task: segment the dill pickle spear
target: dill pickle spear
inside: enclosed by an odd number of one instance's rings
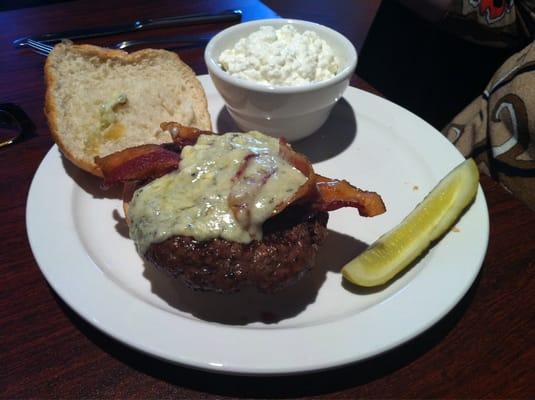
[[[474,199],[477,192],[479,177],[477,166],[471,158],[460,164],[441,180],[431,191],[401,223],[380,237],[366,250],[343,267],[342,274],[350,282],[360,286],[371,287],[385,284],[405,268],[427,249],[433,241],[439,238],[449,230],[465,209]]]

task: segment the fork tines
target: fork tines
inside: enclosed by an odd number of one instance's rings
[[[33,50],[37,53],[46,56],[48,56],[51,51],[52,51],[53,47],[53,46],[28,38],[26,41],[27,45]]]

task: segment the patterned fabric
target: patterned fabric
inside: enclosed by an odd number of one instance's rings
[[[469,40],[480,44],[503,47],[517,46],[519,49],[531,41],[535,32],[535,0],[489,0],[452,0],[451,4],[446,17],[443,22],[445,28]]]
[[[535,41],[524,49],[507,60],[494,76],[482,95],[461,112],[443,131],[447,138],[467,157],[475,157],[481,171],[494,177],[515,195],[535,210]],[[484,13],[491,19],[497,17],[491,11]]]

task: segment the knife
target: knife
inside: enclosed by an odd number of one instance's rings
[[[14,47],[24,47],[28,45],[26,40],[30,39],[45,43],[52,43],[61,41],[63,39],[76,39],[96,37],[143,30],[170,27],[175,27],[199,24],[221,22],[236,22],[241,20],[242,16],[242,11],[238,9],[233,9],[215,13],[202,13],[179,16],[150,19],[140,19],[128,24],[97,28],[72,30],[58,33],[50,33],[28,37],[19,38],[13,41]]]

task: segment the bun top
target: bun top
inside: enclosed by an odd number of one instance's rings
[[[46,93],[45,112],[52,135],[64,155],[77,166],[97,176],[103,175],[94,161],[95,156],[102,157],[129,147],[150,143],[162,143],[171,141],[170,135],[160,129],[160,122],[171,120],[204,130],[211,130],[211,124],[204,91],[194,72],[175,53],[164,50],[146,49],[131,53],[88,45],[61,44],[56,45],[48,57],[45,67]]]

